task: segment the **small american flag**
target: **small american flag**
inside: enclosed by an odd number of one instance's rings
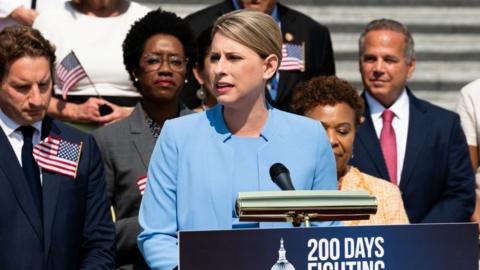
[[[299,70],[303,72],[305,69],[304,44],[300,44],[284,43],[282,46],[282,60],[280,65],[279,70],[287,70],[291,71],[295,70]]]
[[[137,185],[141,194],[143,195],[144,193],[145,187],[146,189],[147,180],[147,176],[142,176],[137,179]]]
[[[61,89],[63,98],[66,99],[68,91],[70,91],[77,83],[79,81],[87,76],[87,75],[73,51],[67,54],[56,68],[56,73],[58,81],[59,86]]]
[[[78,165],[82,148],[82,143],[79,144],[66,141],[58,137],[49,136],[43,140],[38,144],[34,146],[33,152],[33,156],[39,167],[45,170],[57,173],[74,178],[76,177]]]

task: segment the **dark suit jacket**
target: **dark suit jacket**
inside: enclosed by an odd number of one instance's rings
[[[155,144],[155,140],[150,130],[146,127],[144,113],[139,103],[130,116],[123,120],[96,130],[93,133],[101,151],[105,163],[108,197],[116,213],[116,221],[115,221],[117,245],[117,267],[124,267],[121,269],[148,269],[148,268],[137,246],[137,237],[140,231],[138,223],[138,212],[142,197],[136,182],[139,177],[146,176],[151,153]]]
[[[306,15],[278,3],[278,11],[281,22],[281,29],[284,43],[305,44],[305,72],[297,71],[280,71],[280,78],[277,99],[273,102],[267,92],[267,97],[270,103],[275,107],[284,110],[290,110],[289,106],[292,98],[293,91],[298,82],[306,80],[318,75],[331,75],[335,74],[335,66],[332,45],[329,30],[325,27]],[[231,0],[227,0],[211,6],[185,17],[196,36],[214,23],[217,18],[224,14],[234,10],[234,7]],[[184,94],[184,99],[191,97],[196,97],[189,86]],[[288,32],[293,38],[293,40],[287,40],[286,36]],[[196,90],[198,88],[192,87]]]
[[[139,177],[146,176],[149,162],[156,140],[153,136],[149,128],[145,125],[145,117],[144,112],[139,102],[130,116],[125,119],[113,124],[95,130],[93,134],[100,148],[105,164],[108,197],[115,211],[117,219],[115,223],[117,244],[117,269],[149,269],[142,256],[137,246],[137,237],[140,232],[138,221],[138,213],[142,197],[136,182]],[[192,112],[182,105],[180,111],[180,115],[188,114]]]
[[[473,211],[475,199],[475,189],[474,178],[465,137],[460,124],[458,115],[417,98],[407,89],[410,103],[409,125],[405,157],[400,183],[400,188],[405,207],[411,223],[429,222],[467,222]],[[354,156],[350,163],[358,168],[363,172],[384,179],[389,179],[379,140],[375,132],[368,105],[365,112],[365,122],[359,126],[354,145]]]
[[[103,166],[100,153],[92,136],[83,133],[47,117],[42,122],[42,139],[49,134],[57,136],[65,140],[78,143],[83,142],[82,153],[79,163],[77,176],[75,179],[46,171],[42,171],[43,211],[43,224],[28,190],[29,188],[20,165],[4,132],[0,128],[0,215],[2,219],[0,229],[0,269],[4,270],[15,269],[43,269],[53,270],[80,269],[113,269],[115,260],[114,239],[114,229],[108,207],[105,186]]]

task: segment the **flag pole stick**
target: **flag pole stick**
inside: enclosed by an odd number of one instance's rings
[[[98,98],[102,98],[101,94],[100,93],[91,79],[88,74],[86,70],[84,69],[86,76],[87,79],[89,83],[93,88],[96,93]],[[80,65],[81,66],[83,67],[79,59],[76,55],[74,51],[72,49],[71,51],[72,53],[75,57]]]

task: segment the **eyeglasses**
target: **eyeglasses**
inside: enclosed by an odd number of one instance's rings
[[[180,72],[185,70],[188,59],[186,58],[174,55],[164,55],[151,53],[144,55],[142,61],[142,65],[145,71],[148,72],[159,70],[165,62],[165,57],[169,66],[172,71]]]

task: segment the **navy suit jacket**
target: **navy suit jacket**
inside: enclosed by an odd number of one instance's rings
[[[2,219],[0,229],[0,270],[23,269],[61,270],[72,269],[113,269],[115,260],[114,229],[108,206],[105,185],[103,164],[100,153],[92,136],[83,133],[47,117],[42,121],[42,139],[48,135],[54,135],[70,142],[83,142],[82,152],[79,164],[76,179],[45,171],[42,172],[43,209],[43,223],[32,198],[23,171],[3,130],[0,127],[0,215]]]
[[[280,71],[280,77],[277,98],[273,101],[267,91],[267,98],[270,104],[279,109],[289,111],[294,88],[300,81],[304,81],[318,75],[335,75],[335,70],[334,55],[329,30],[325,27],[308,16],[279,3],[277,3],[278,13],[281,23],[281,29],[284,43],[305,44],[305,72],[297,71]],[[234,10],[232,0],[225,0],[220,3],[208,7],[190,15],[185,18],[194,32],[196,36],[213,24],[218,17],[229,12]],[[195,97],[195,93],[190,90],[191,86],[187,86],[183,91],[183,99],[189,99],[187,95],[191,97]],[[192,105],[186,100],[186,104],[190,106]]]
[[[410,111],[406,150],[400,184],[400,188],[408,216],[411,223],[462,222],[468,221],[474,209],[475,197],[474,175],[471,166],[466,140],[460,124],[458,115],[417,98],[407,89],[410,103]],[[365,122],[359,126],[354,145],[354,155],[350,163],[358,168],[363,172],[384,179],[389,179],[379,140],[375,132],[369,109],[367,104],[365,114]]]

